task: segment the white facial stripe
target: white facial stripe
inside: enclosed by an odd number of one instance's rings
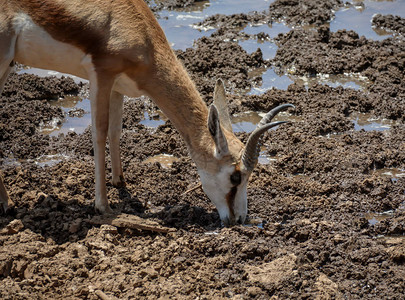
[[[235,166],[227,166],[222,168],[218,174],[210,174],[200,169],[198,170],[204,191],[216,207],[220,216],[222,221],[233,218],[237,221],[238,221],[240,217],[243,222],[245,220],[247,212],[247,194],[246,190],[247,184],[247,178],[242,178],[241,184],[234,186],[231,184],[230,177],[235,170]],[[227,196],[231,196],[233,187],[237,189],[233,201],[231,201],[232,208],[228,207]]]

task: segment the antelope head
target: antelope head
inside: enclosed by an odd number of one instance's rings
[[[227,107],[225,91],[222,80],[219,79],[216,84],[214,95],[214,101],[209,110],[208,123],[208,127],[212,140],[211,146],[213,154],[210,161],[203,164],[197,160],[196,162],[202,185],[204,191],[216,207],[219,213],[221,220],[225,226],[233,225],[237,223],[244,224],[247,214],[247,184],[251,173],[257,164],[261,145],[260,141],[263,134],[271,128],[287,122],[282,121],[276,122],[270,122],[279,112],[285,110],[290,107],[294,108],[293,104],[286,104],[278,106],[266,114],[259,123],[256,129],[250,134],[246,146],[234,135]]]

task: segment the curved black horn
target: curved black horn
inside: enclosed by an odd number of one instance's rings
[[[254,131],[250,135],[247,142],[244,152],[242,156],[242,162],[246,170],[251,171],[255,166],[257,162],[260,151],[260,144],[259,142],[262,134],[271,128],[288,122],[286,121],[282,121],[270,123],[273,118],[280,112],[290,107],[295,108],[295,106],[291,104],[283,104],[273,109],[264,116],[259,123]]]

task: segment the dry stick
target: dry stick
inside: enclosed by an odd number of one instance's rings
[[[110,300],[112,299],[103,292],[104,291],[99,290],[95,290],[95,294],[102,300]]]
[[[197,189],[202,187],[202,184],[201,183],[197,185],[184,192],[182,195],[184,196],[193,191],[197,190]]]

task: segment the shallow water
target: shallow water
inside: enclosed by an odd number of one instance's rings
[[[396,168],[385,168],[381,169],[378,169],[373,171],[373,174],[375,174],[379,176],[386,177],[390,178],[393,183],[395,183],[401,178],[405,178],[405,170]]]
[[[44,124],[40,129],[44,134],[48,134],[51,136],[56,136],[62,133],[65,134],[72,132],[79,134],[83,133],[86,129],[91,123],[90,104],[90,100],[86,98],[82,98],[78,96],[65,96],[65,98],[54,101],[48,101],[51,105],[60,107],[65,113],[65,118],[62,123],[61,121],[56,119],[49,124]]]
[[[213,0],[196,2],[193,6],[182,9],[158,11],[158,20],[174,49],[185,49],[192,46],[195,40],[205,35],[210,36],[216,29],[212,28],[199,28],[194,25],[212,15],[221,14],[229,15],[239,13],[247,13],[251,11],[263,11],[268,9],[270,4],[274,0],[260,0],[256,1],[242,0]],[[352,29],[369,38],[381,39],[391,36],[393,34],[371,29],[371,18],[376,13],[400,15],[405,18],[405,0],[389,1],[356,1],[352,0],[350,5],[343,8],[336,12],[336,17],[330,24],[331,30],[335,31],[343,28]],[[367,78],[358,74],[344,74],[340,75],[320,74],[314,77],[298,76],[293,75],[293,71],[289,74],[279,74],[272,68],[258,68],[249,71],[249,78],[261,77],[262,81],[253,85],[251,89],[246,91],[247,94],[261,94],[273,88],[286,90],[290,84],[297,82],[304,84],[307,88],[315,84],[323,84],[335,87],[339,86],[366,91],[369,84]],[[49,124],[45,124],[40,128],[45,134],[56,135],[73,131],[80,134],[91,124],[90,111],[90,103],[88,99],[68,98],[64,100],[53,102],[53,105],[59,105],[65,112],[67,116],[61,125],[59,120],[54,120]],[[262,32],[269,35],[269,39],[263,40],[255,38],[237,41],[246,52],[251,53],[261,48],[265,60],[274,58],[278,48],[272,39],[279,34],[288,32],[291,28],[282,23],[276,23],[269,24],[249,24],[240,30],[248,34],[255,35]],[[387,130],[393,125],[387,120],[376,120],[360,115],[353,116],[354,130]],[[155,128],[165,123],[164,116],[145,110],[144,118],[140,123],[149,128]],[[33,68],[18,70],[18,73],[27,73],[42,76],[70,76],[77,82],[86,81],[78,77],[53,71],[44,70]],[[236,122],[233,126],[236,132],[242,131],[251,132],[255,127],[255,122],[246,121]],[[76,116],[68,113],[75,110],[84,110],[84,114]],[[314,30],[310,26],[307,30]]]
[[[243,113],[232,116],[232,128],[234,132],[244,132],[248,133],[252,132],[265,114],[265,113],[264,113],[250,111]],[[292,115],[287,112],[281,112],[273,118],[272,122],[283,121],[296,122],[302,119],[298,116]],[[272,130],[277,130],[278,126],[271,129]]]
[[[79,77],[70,74],[57,72],[58,71],[47,70],[36,68],[32,68],[28,67],[17,71],[18,74],[29,74],[36,75],[40,77],[53,76],[55,76],[59,78],[64,77],[70,77],[77,83],[84,82],[88,82],[88,81]]]
[[[276,88],[282,90],[287,90],[288,86],[294,82],[291,76],[285,75],[278,75],[273,68],[259,68],[254,70],[249,73],[249,77],[253,78],[254,77],[261,76],[262,80],[261,84],[254,85],[248,93],[250,95],[259,95],[264,93],[272,88]]]
[[[366,213],[365,216],[369,223],[369,225],[375,225],[380,222],[385,220],[393,216],[394,215],[394,211],[390,210],[391,211],[388,211],[380,213]]]
[[[154,163],[160,163],[163,168],[170,168],[174,162],[178,161],[179,159],[169,154],[161,154],[157,155],[150,157],[143,161],[143,163],[147,164],[149,163],[153,164]]]
[[[389,130],[395,122],[392,120],[386,119],[374,118],[371,114],[367,113],[354,113],[356,114],[352,114],[352,121],[354,124],[354,130],[357,131],[361,130],[370,131],[382,131]]]
[[[50,167],[55,165],[64,160],[68,159],[69,157],[65,155],[60,154],[56,154],[54,155],[43,155],[34,160],[34,162],[37,166],[42,167]]]
[[[174,49],[178,49],[185,50],[185,49],[193,46],[194,41],[203,36],[211,35],[216,29],[211,28],[202,28],[194,25],[208,17],[217,14],[223,14],[228,15],[242,13],[246,13],[252,11],[263,11],[268,10],[270,4],[274,0],[257,0],[253,1],[243,0],[213,0],[209,1],[203,1],[197,2],[191,6],[183,9],[169,10],[164,10],[158,13],[158,20],[164,31],[169,41]]]
[[[306,76],[300,76],[293,78],[298,82],[302,82],[306,87],[310,87],[316,84],[322,84],[330,86],[335,88],[340,86],[344,88],[348,88],[356,90],[366,90],[370,83],[367,77],[361,75],[357,73],[345,73],[337,75],[323,74],[318,74],[312,77]]]
[[[335,32],[340,29],[353,30],[357,32],[360,36],[364,35],[366,38],[376,40],[382,40],[393,35],[393,33],[382,29],[372,28],[371,24],[372,18],[374,15],[379,13],[385,15],[391,14],[400,16],[401,17],[405,17],[405,0],[387,1],[376,1],[368,0],[360,1],[356,0],[346,1],[353,5],[347,6],[336,12],[334,20],[330,24],[331,31]]]

